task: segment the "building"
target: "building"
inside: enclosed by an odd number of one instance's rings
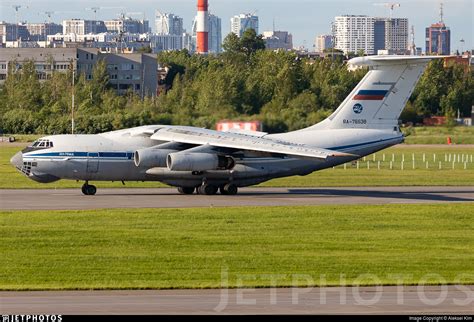
[[[392,53],[401,54],[405,54],[408,47],[408,40],[409,30],[408,19],[404,18],[383,18],[364,16],[346,15],[336,17],[333,26],[334,44],[336,49],[342,50],[346,55],[350,52],[357,53],[361,51],[368,55],[374,55],[380,50],[385,50]]]
[[[444,13],[443,12],[443,2],[440,5],[440,18],[439,22],[431,25],[430,27],[426,28],[426,54],[450,55],[451,51],[451,33],[450,28],[446,26],[443,20]]]
[[[62,26],[58,24],[52,23],[40,23],[14,24],[10,23],[0,22],[0,43],[5,45],[9,42],[19,44],[22,42],[31,42],[46,41],[47,36],[59,33],[62,33]],[[14,44],[9,46],[14,47]],[[18,47],[19,45],[15,46]]]
[[[75,34],[79,35],[103,33],[107,31],[104,21],[94,20],[73,19],[63,20],[63,34]]]
[[[340,50],[347,54],[351,52],[356,53],[362,50],[366,55],[371,55],[375,54],[374,45],[374,26],[375,18],[366,16],[348,15],[336,16],[333,25],[334,47]]]
[[[323,51],[334,47],[334,37],[331,35],[320,35],[316,37],[315,46],[315,51],[320,53],[325,52]]]
[[[208,44],[208,52],[214,54],[222,52],[222,29],[221,18],[218,17],[212,14],[208,14],[209,22],[208,27],[209,25],[208,36],[209,39]],[[196,42],[197,28],[197,15],[193,22],[192,32],[193,44],[193,52],[195,47]]]
[[[155,22],[156,30],[156,34],[161,35],[183,35],[184,31],[183,24],[183,19],[173,14],[169,13],[162,13],[157,10]]]
[[[286,31],[268,31],[263,33],[263,40],[265,41],[266,49],[273,50],[281,49],[285,50],[289,50],[293,49],[293,47],[292,34]]]
[[[451,33],[449,28],[443,22],[439,22],[431,25],[430,27],[426,28],[426,53],[429,54],[450,55],[451,51],[450,43],[451,41]]]
[[[244,32],[248,29],[254,29],[258,35],[259,31],[259,17],[251,14],[241,14],[235,16],[231,18],[231,31],[240,37],[242,36]]]
[[[26,26],[28,33],[28,40],[31,41],[46,41],[48,35],[61,34],[63,30],[62,25],[54,23],[27,23]]]
[[[27,41],[29,37],[29,33],[26,24],[16,24],[4,22],[0,22],[0,43],[5,44],[8,42],[16,41],[20,40]]]
[[[407,18],[376,18],[374,22],[374,52],[376,53],[380,50],[386,50],[394,54],[406,54],[409,46],[409,26]]]
[[[47,79],[52,72],[66,72],[72,68],[78,72],[84,74],[87,80],[92,79],[92,74],[94,66],[99,60],[105,60],[109,77],[110,84],[119,94],[123,94],[130,90],[142,96],[151,95],[156,95],[158,82],[157,75],[158,66],[156,56],[152,54],[136,54],[104,53],[95,48],[37,48],[33,49],[25,48],[19,48],[11,49],[7,48],[0,51],[0,84],[4,82],[8,74],[8,68],[20,68],[24,61],[31,60],[35,62],[38,78],[42,80]]]
[[[150,32],[149,24],[149,20],[140,20],[122,16],[122,17],[117,19],[109,20],[104,21],[105,27],[106,25],[107,32],[114,33],[121,33],[142,34]]]
[[[179,35],[175,35],[165,34],[167,35],[159,34],[154,34],[147,37],[150,43],[150,45],[154,53],[157,53],[163,51],[170,51],[181,50],[186,48],[187,42],[186,43],[187,38],[186,34]]]

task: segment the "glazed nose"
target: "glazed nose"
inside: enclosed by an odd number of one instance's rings
[[[22,153],[21,151],[17,153],[10,159],[10,163],[18,169],[21,169],[23,165],[23,160]]]

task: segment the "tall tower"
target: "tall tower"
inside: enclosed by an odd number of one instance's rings
[[[208,35],[209,29],[208,6],[208,0],[198,0],[197,28],[196,51],[200,54],[207,54],[208,52],[209,40]]]

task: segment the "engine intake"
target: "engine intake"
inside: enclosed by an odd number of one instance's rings
[[[168,165],[166,160],[168,155],[173,152],[176,152],[176,150],[163,149],[151,148],[144,149],[138,150],[134,153],[134,162],[137,167],[146,167],[150,168],[157,167],[165,167]]]
[[[185,152],[170,153],[167,158],[167,166],[169,170],[174,171],[200,171],[223,170],[229,170],[235,167],[235,160],[231,157],[225,156],[221,156],[213,153],[209,153],[189,152],[183,151]]]

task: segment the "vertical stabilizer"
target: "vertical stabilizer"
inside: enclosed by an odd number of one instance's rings
[[[422,74],[430,60],[443,57],[397,56],[369,56],[356,58],[349,61],[350,65],[369,67],[369,71],[362,80],[329,118],[308,129],[343,129],[348,128],[389,129],[398,125],[398,119]]]

